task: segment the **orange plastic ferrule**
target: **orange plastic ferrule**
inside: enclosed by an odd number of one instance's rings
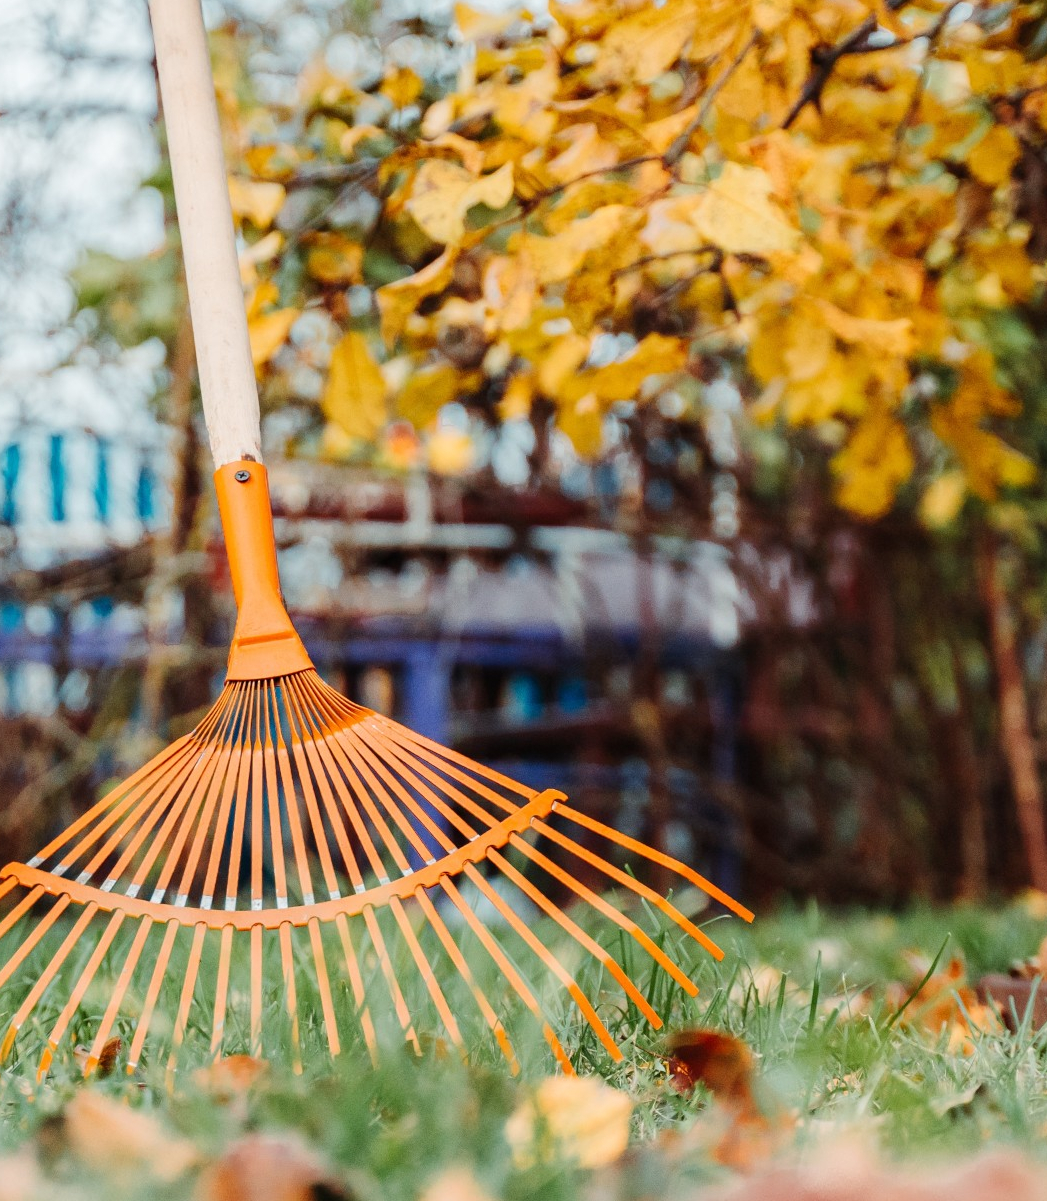
[[[257,680],[296,673],[314,666],[291,622],[280,592],[274,531],[266,468],[255,461],[237,461],[218,468],[214,477],[238,614],[229,657],[227,676],[229,680]]]

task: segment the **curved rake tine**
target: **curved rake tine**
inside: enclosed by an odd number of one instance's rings
[[[147,916],[141,921],[132,944],[89,1052],[83,1071],[85,1077],[90,1076],[100,1063],[102,1052],[117,1018],[118,1014],[153,925],[153,919]]]
[[[213,1060],[220,1056],[224,1036],[229,985],[233,932],[232,927],[227,926],[222,929],[219,956],[210,1053]]]
[[[452,1043],[457,1046],[461,1046],[463,1042],[460,1029],[435,976],[433,966],[424,954],[400,898],[393,898],[389,905],[413,959]]]
[[[250,1054],[255,1057],[261,1057],[263,1048],[262,1029],[263,979],[263,926],[253,925],[250,931]]]
[[[435,932],[453,965],[462,977],[474,998],[481,1014],[492,1032],[514,1076],[520,1073],[520,1064],[503,1025],[476,979],[461,951],[429,896],[423,889],[414,895],[426,919]]]
[[[92,903],[85,907],[84,911],[70,930],[67,936],[35,983],[11,1021],[0,1049],[0,1064],[6,1061],[10,1054],[19,1030],[26,1019],[47,990],[69,955],[80,940],[88,926],[98,911],[96,904]]]
[[[37,1072],[37,1082],[42,1081],[49,1070],[55,1053],[67,1028],[96,974],[111,944],[124,920],[124,915],[120,910],[115,910],[71,993],[66,1004],[55,1023],[48,1037],[48,1044],[41,1057]]]
[[[643,994],[617,961],[586,932],[519,872],[500,852],[493,850],[487,853],[489,860],[533,902],[603,966],[618,983],[652,1026],[657,1030],[663,1023]]]
[[[475,936],[491,957],[507,981],[541,1025],[543,1036],[550,1046],[559,1065],[566,1075],[575,1075],[574,1069],[563,1047],[548,1021],[533,991],[524,980],[504,949],[468,903],[450,876],[444,874],[440,881],[440,886],[461,914]]]
[[[0,988],[4,985],[32,952],[70,904],[69,895],[63,895],[57,899],[53,907],[29,933],[12,956],[0,970]],[[43,895],[43,889],[38,887],[31,891],[18,908],[28,907]]]
[[[308,928],[320,995],[326,1037],[332,1057],[340,1053],[340,1041],[335,1014],[328,970],[321,936],[319,919],[313,918],[308,922]]]
[[[137,1068],[146,1036],[166,974],[174,943],[179,927],[177,920],[173,918],[167,922],[164,938],[154,968],[129,1052],[126,1072],[131,1075]]]
[[[271,680],[266,687],[267,697],[271,697],[272,713],[272,723],[275,730],[275,744],[270,740],[269,744],[275,759],[283,791],[284,805],[291,836],[291,842],[299,885],[299,893],[304,905],[312,905],[315,900],[311,871],[305,845],[303,825],[298,803],[299,790],[295,788],[290,761],[282,731],[282,725],[276,685]]]
[[[678,874],[735,914],[748,922],[755,920],[753,913],[698,873],[678,860],[621,833],[560,801],[554,803],[554,812],[561,814],[570,820],[637,854]]]
[[[30,889],[26,896],[19,902],[15,906],[0,923],[0,940],[13,930],[21,919],[44,894],[44,889],[38,885]],[[8,973],[8,964],[12,961],[7,961],[3,970],[0,974],[0,985],[8,977],[3,973]],[[28,951],[23,952],[24,942],[16,954],[24,958]]]
[[[376,1036],[372,1018],[366,1004],[363,982],[358,960],[353,946],[348,927],[348,922],[344,914],[339,914],[334,921],[341,942],[351,989],[366,1045],[373,1065],[377,1066],[378,1061]]]
[[[597,868],[609,877],[656,907],[699,943],[718,961],[723,959],[724,952],[708,935],[691,921],[661,894],[641,882],[540,819],[536,818],[532,823],[533,828],[584,861]]]
[[[421,1046],[411,1016],[401,989],[381,931],[373,905],[367,905],[361,911],[384,978],[391,995],[396,1015],[407,1041],[411,1043],[416,1054],[421,1055]]]
[[[279,940],[283,970],[286,1008],[291,1022],[292,1071],[300,1075],[303,1070],[301,1055],[300,1031],[291,939],[291,923],[285,922],[279,926]]]
[[[204,939],[208,928],[201,923],[194,926],[194,933],[184,978],[179,1005],[172,1036],[172,1044],[166,1071],[166,1077],[169,1090],[173,1089],[178,1055],[185,1037],[201,961]]]
[[[698,988],[677,963],[665,953],[637,923],[623,914],[601,896],[585,885],[515,833],[509,843],[530,859],[565,887],[627,933],[691,996],[697,995]]]
[[[616,1062],[623,1058],[622,1053],[593,1006],[572,975],[527,926],[476,868],[473,864],[467,864],[464,869],[465,874],[498,910],[506,921],[531,949],[562,982],[607,1051]]]

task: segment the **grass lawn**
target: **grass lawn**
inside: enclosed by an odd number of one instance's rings
[[[589,979],[626,1053],[622,1063],[612,1064],[585,1026],[565,1006],[562,1036],[582,1074],[601,1077],[632,1102],[629,1149],[619,1156],[616,1140],[629,1106],[591,1083],[561,1097],[541,1083],[555,1073],[552,1059],[535,1029],[512,1030],[523,1068],[514,1079],[487,1037],[467,1065],[436,1036],[424,1039],[422,1056],[407,1053],[388,1032],[377,1070],[360,1046],[350,1047],[333,1067],[305,1016],[301,1075],[277,1051],[263,1068],[239,1060],[226,1069],[182,1067],[172,1094],[159,1064],[79,1084],[74,1056],[60,1056],[47,1083],[36,1085],[32,1031],[0,1075],[0,1201],[131,1196],[266,1201],[310,1196],[457,1201],[504,1198],[688,1197],[767,1164],[828,1155],[827,1148],[876,1143],[884,1160],[937,1157],[954,1162],[983,1148],[1004,1145],[1037,1160],[1047,1133],[1047,1037],[1020,1011],[1009,1030],[967,993],[950,960],[961,957],[968,980],[1036,954],[1047,927],[1045,912],[1034,899],[990,908],[918,909],[898,915],[796,911],[760,916],[751,929],[735,919],[713,919],[709,927],[727,953],[719,965],[696,947],[689,960],[702,991],[694,1001],[677,991],[659,998],[671,1006],[670,1031],[707,1027],[744,1043],[697,1044],[690,1061],[698,1085],[682,1093],[674,1087],[665,1054],[666,1037],[644,1027],[603,980]],[[936,969],[920,993],[911,994],[937,958]],[[678,954],[688,954],[689,943],[674,939]]]

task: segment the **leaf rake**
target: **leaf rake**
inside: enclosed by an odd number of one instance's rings
[[[407,1041],[419,1047],[418,996],[437,1017],[452,1044],[465,1044],[458,995],[466,996],[514,1069],[518,1061],[499,1012],[504,985],[532,1012],[563,1071],[573,1070],[532,973],[557,979],[612,1059],[622,1052],[573,970],[543,942],[508,894],[520,896],[598,964],[652,1027],[662,1022],[633,977],[533,877],[554,881],[561,894],[620,928],[688,995],[698,989],[655,939],[582,879],[626,889],[649,903],[719,959],[721,950],[669,900],[611,862],[605,844],[612,844],[675,873],[748,921],[752,914],[686,865],[570,807],[563,793],[528,788],[339,695],[319,677],[286,612],[280,593],[267,475],[260,461],[258,408],[205,34],[198,0],[150,0],[208,430],[216,465],[215,481],[238,613],[224,688],[202,723],[124,781],[25,864],[10,863],[0,873],[0,1003],[12,1015],[0,1048],[0,1062],[7,1060],[26,1021],[51,1022],[37,1072],[42,1079],[69,1030],[97,1020],[83,1072],[93,1072],[121,1016],[135,1018],[127,1068],[134,1071],[150,1036],[167,1045],[170,1073],[191,1030],[209,1031],[211,1055],[220,1055],[235,1021],[253,1055],[263,1053],[268,968],[278,968],[283,1005],[279,1031],[301,1068],[300,974],[310,979],[308,1003],[332,1055],[340,1053],[351,1015],[374,1057],[378,1048],[370,974],[383,979],[389,1008]],[[462,947],[465,932],[503,986],[494,997]],[[414,972],[415,1002],[409,1004],[404,972]],[[102,1008],[96,998],[107,977],[115,975]]]

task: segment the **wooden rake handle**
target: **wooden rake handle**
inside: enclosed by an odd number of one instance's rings
[[[243,460],[260,461],[260,424],[258,396],[249,340],[210,57],[199,0],[148,0],[168,140],[206,426],[216,467]]]

